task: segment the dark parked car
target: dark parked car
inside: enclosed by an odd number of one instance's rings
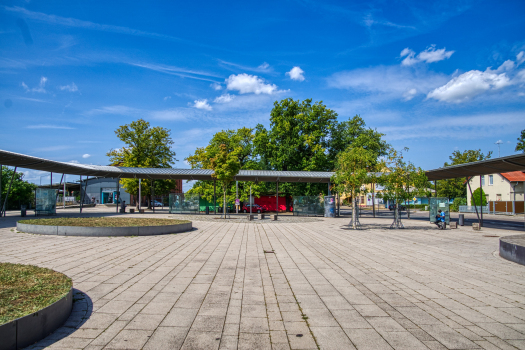
[[[402,205],[399,205],[399,210],[404,211],[406,211],[406,207]],[[395,206],[395,204],[391,204],[390,206],[389,204],[389,209],[390,211],[394,210]]]
[[[261,213],[265,211],[264,208],[256,204],[253,204],[252,209],[252,213]],[[243,204],[242,211],[245,213],[249,213],[250,211],[250,204],[245,204],[244,206]]]

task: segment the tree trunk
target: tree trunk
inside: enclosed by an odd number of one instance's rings
[[[357,228],[356,221],[357,221],[356,218],[357,212],[356,207],[357,203],[356,200],[356,196],[355,192],[352,191],[352,199],[353,203],[352,208],[352,226],[354,230]]]
[[[226,219],[226,189],[224,189],[223,194],[223,211],[224,219]]]

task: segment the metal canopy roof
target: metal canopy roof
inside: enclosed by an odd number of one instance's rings
[[[466,177],[516,171],[525,171],[525,154],[519,154],[510,156],[502,157],[452,166],[426,171],[426,174],[429,180],[438,180],[462,177]]]
[[[175,179],[196,180],[215,180],[212,176],[214,170],[202,169],[184,169],[162,168],[135,168],[108,166],[87,165],[54,161],[7,151],[0,149],[0,164],[5,165],[57,173],[62,173],[74,175],[121,178]],[[234,180],[243,181],[282,182],[297,182],[328,183],[334,172],[286,171],[245,170],[241,170]]]

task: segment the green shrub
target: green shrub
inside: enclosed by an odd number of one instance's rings
[[[458,212],[459,210],[459,206],[463,205],[467,205],[467,199],[465,198],[455,198],[453,202],[450,206],[450,211],[453,212]]]
[[[480,204],[480,190],[482,194],[482,206],[486,206],[487,204],[486,194],[484,192],[481,188],[477,188],[473,193],[471,200],[471,205],[474,206],[479,206]]]

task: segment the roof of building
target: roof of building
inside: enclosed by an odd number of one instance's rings
[[[0,164],[5,165],[57,173],[62,173],[76,175],[111,178],[132,178],[165,179],[206,180],[215,180],[212,176],[214,170],[204,169],[185,169],[163,168],[137,168],[110,166],[90,165],[71,163],[59,162],[7,151],[0,149]],[[334,172],[300,171],[280,171],[258,170],[242,170],[235,176],[234,180],[240,181],[283,182],[295,182],[328,183]]]
[[[429,180],[439,180],[452,178],[476,176],[477,175],[484,175],[498,173],[525,171],[525,153],[503,157],[468,163],[435,169],[433,170],[426,171],[426,174]]]
[[[508,180],[508,181],[515,182],[520,182],[525,181],[525,172],[521,171],[516,171],[512,172],[502,173],[500,174]]]

